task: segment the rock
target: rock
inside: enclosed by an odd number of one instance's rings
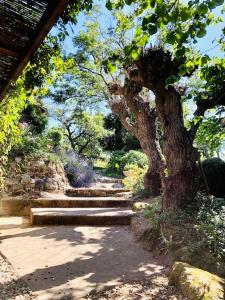
[[[22,161],[22,158],[20,157],[16,157],[15,160],[18,164],[19,163]]]
[[[16,165],[16,161],[14,160],[10,161],[9,166],[8,176],[5,182],[5,190],[8,195],[22,195],[29,194],[33,196],[34,192],[38,189],[39,192],[44,190],[54,192],[63,192],[68,184],[68,181],[62,164],[56,164],[53,162],[43,160],[43,158],[39,157],[35,157],[33,158],[25,158],[22,162],[22,169],[20,165]],[[43,184],[39,189],[35,183],[42,180]]]
[[[32,180],[33,179],[29,176],[31,175],[25,174],[23,174],[21,178],[21,183],[24,184],[29,184]]]
[[[224,293],[225,285],[225,280],[213,274],[203,270],[194,267],[186,263],[180,262],[176,262],[173,266],[169,278],[169,284],[178,286],[182,292],[184,296],[191,300],[225,300],[225,291]]]
[[[133,205],[133,210],[137,211],[141,211],[148,207],[149,205],[149,203],[147,202],[135,202]]]
[[[210,252],[206,250],[206,248],[205,244],[201,241],[202,242],[191,242],[193,243],[186,246],[180,247],[176,247],[175,251],[174,252],[175,260],[180,261],[182,261],[190,264],[196,267],[201,269],[202,268],[206,269],[207,267],[207,271],[211,272],[223,277],[225,276],[225,262],[223,263],[222,261],[218,262],[218,259],[211,254]],[[207,261],[207,266],[206,264]]]

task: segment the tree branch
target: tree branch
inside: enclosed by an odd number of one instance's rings
[[[104,77],[101,73],[95,71],[87,67],[81,65],[77,63],[76,63],[78,67],[84,71],[94,74],[100,76],[106,85],[107,86],[108,84]]]
[[[121,122],[126,129],[133,135],[137,137],[137,131],[135,127],[129,121],[129,110],[124,100],[123,96],[119,96],[115,95],[116,96],[112,96],[110,101],[109,103],[112,110],[115,113],[119,116]]]

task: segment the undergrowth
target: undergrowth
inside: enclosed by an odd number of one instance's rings
[[[153,248],[157,245],[158,249],[170,251],[175,257],[177,259],[185,261],[194,265],[221,275],[225,275],[225,199],[206,196],[206,195],[199,194],[196,198],[195,202],[184,210],[168,210],[164,212],[161,212],[161,197],[154,198],[149,205],[144,211],[144,216],[148,219],[150,224],[148,232],[144,236],[145,239],[151,239],[151,243]]]

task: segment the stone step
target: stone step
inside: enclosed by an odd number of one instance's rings
[[[133,205],[133,200],[123,197],[117,197],[117,194],[111,197],[68,197],[64,195],[54,195],[54,197],[43,197],[36,199],[27,199],[19,198],[21,199],[10,198],[1,200],[0,215],[16,216],[29,216],[31,207],[50,208],[50,207],[54,208],[61,207],[61,208],[96,207],[128,207]]]
[[[37,204],[34,206],[45,207],[51,207],[72,208],[76,208],[101,207],[105,208],[106,207],[127,207],[132,206],[134,201],[130,199],[126,199],[122,197],[68,197],[64,196],[66,197],[56,198],[40,198],[32,202]]]
[[[65,193],[68,196],[77,197],[75,196],[88,197],[100,197],[111,196],[120,193],[128,192],[130,191],[129,189],[121,188],[116,189],[112,188],[70,188],[72,189],[67,189]]]
[[[94,181],[94,182],[105,183],[117,184],[121,184],[121,185],[123,184],[123,180],[121,179],[114,178],[100,177],[99,178],[97,177]]]
[[[114,197],[121,198],[127,198],[132,196],[132,192],[128,191],[130,192],[120,192],[115,194]]]
[[[31,224],[34,225],[93,225],[97,226],[118,225],[130,225],[131,219],[136,213],[131,210],[122,208],[31,208]]]

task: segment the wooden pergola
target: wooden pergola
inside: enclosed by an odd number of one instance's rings
[[[16,80],[30,59],[59,17],[63,12],[69,0],[0,0],[0,101],[3,99],[10,87],[12,82]]]

